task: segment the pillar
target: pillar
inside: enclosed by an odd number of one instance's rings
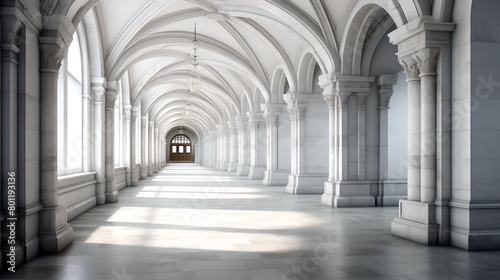
[[[330,181],[325,184],[325,192],[322,197],[322,203],[330,206],[339,207],[367,207],[375,205],[375,199],[371,194],[370,183],[365,177],[365,170],[366,166],[365,157],[365,117],[366,98],[371,91],[371,84],[375,79],[371,77],[345,76],[332,75],[328,74],[320,77],[320,83],[324,90],[324,96],[329,108],[333,105],[335,108],[335,112],[330,112],[329,131],[330,129],[329,146],[334,145],[333,151],[330,150],[330,157],[333,156],[335,162],[330,158],[330,164],[334,164],[335,171],[330,170],[329,177],[335,176],[335,186],[333,191],[333,185]],[[356,104],[356,115],[353,119],[349,114],[350,106],[350,100],[352,100],[352,104]],[[331,122],[333,116],[333,125]]]
[[[322,83],[324,100],[326,101],[329,114],[328,124],[329,136],[329,148],[328,155],[329,168],[328,181],[324,183],[324,192],[321,197],[321,203],[327,205],[332,206],[334,205],[335,191],[335,184],[337,180],[338,176],[338,150],[337,113],[338,101],[337,97],[334,92],[334,84],[328,82],[321,79],[324,77],[320,77],[320,81]]]
[[[105,94],[107,86],[107,82],[105,78],[93,78],[91,81],[92,96],[94,101],[94,164],[96,175],[96,201],[97,205],[103,205],[106,201],[105,195],[106,177],[106,173],[105,152],[106,148],[105,137],[106,139],[105,130]]]
[[[148,176],[148,125],[147,116],[143,116],[141,119],[141,129],[142,127],[141,134],[141,162],[140,179],[146,179]]]
[[[248,117],[244,116],[237,116],[238,134],[238,163],[237,176],[248,176],[250,169],[250,165],[248,160],[250,156],[249,152],[250,150],[250,145],[248,142]]]
[[[308,106],[314,106],[319,105],[322,100],[318,100],[317,96],[309,94],[288,93],[284,95],[284,99],[287,104],[287,110],[290,118],[291,126],[291,169],[288,178],[288,183],[286,187],[286,192],[293,194],[319,194],[323,193],[324,178],[328,176],[319,172],[315,173],[310,173],[306,172],[305,167],[306,134],[305,127],[305,114],[308,109]],[[314,136],[310,136],[314,141],[316,140]]]
[[[137,162],[137,153],[136,149],[137,143],[137,133],[138,109],[137,107],[133,107],[132,109],[131,107],[130,126],[130,158],[131,186],[137,186],[138,184],[138,174],[136,169],[137,167],[136,160]]]
[[[399,216],[392,221],[391,228],[392,234],[428,245],[447,244],[454,239],[450,237],[450,228],[447,221],[451,221],[452,233],[455,219],[446,217],[447,213],[453,213],[453,205],[451,209],[446,199],[436,204],[436,193],[441,192],[447,192],[451,179],[450,174],[441,169],[439,180],[437,175],[438,155],[436,137],[438,132],[437,121],[437,113],[447,114],[441,110],[437,110],[437,103],[443,106],[445,93],[449,77],[446,72],[442,72],[440,84],[437,83],[437,59],[447,59],[441,56],[441,50],[449,49],[451,34],[455,28],[454,23],[435,23],[432,17],[421,17],[406,26],[397,29],[389,34],[390,42],[398,47],[398,57],[408,77],[408,182],[408,200],[401,199],[399,203]],[[456,235],[469,239],[465,228]],[[439,159],[449,158],[441,148]],[[437,220],[438,210],[442,215]],[[440,126],[440,135],[444,132]],[[460,209],[458,213],[463,213],[464,209]],[[440,162],[447,166],[451,164]],[[445,116],[440,115],[441,121]],[[417,39],[420,43],[415,45]],[[470,220],[468,224],[475,222]]]
[[[129,105],[125,105],[124,108],[124,137],[123,154],[125,158],[126,174],[126,186],[129,187],[131,186],[131,180],[133,168],[132,167],[133,163],[131,161],[131,106]]]
[[[0,193],[0,241],[3,245],[0,249],[0,261],[4,258],[7,262],[9,258],[6,254],[10,252],[11,246],[15,247],[16,259],[16,266],[25,260],[24,251],[21,242],[21,226],[22,220],[17,217],[24,219],[20,210],[21,204],[21,195],[29,189],[20,184],[24,174],[20,174],[21,168],[18,169],[18,159],[21,166],[23,158],[18,158],[18,148],[20,152],[19,156],[25,153],[23,145],[18,143],[23,137],[21,134],[23,129],[18,125],[22,122],[23,116],[18,119],[18,107],[23,105],[21,99],[18,105],[18,86],[19,80],[18,73],[19,55],[21,51],[18,45],[17,39],[19,31],[22,27],[21,23],[15,16],[2,14],[0,18],[1,36],[0,56],[1,60],[0,70],[1,74],[0,85],[1,89],[0,104],[0,117],[2,130],[0,136],[1,174]],[[15,243],[11,244],[8,240],[9,232],[12,230],[6,227],[12,223],[15,223],[16,238]],[[4,266],[11,268],[11,266],[2,261],[0,268]],[[11,190],[15,192],[15,195],[10,194]],[[18,138],[18,130],[21,132]]]
[[[154,169],[154,173],[158,173],[159,169],[159,151],[158,153],[159,147],[159,143],[158,145],[159,137],[159,133],[158,128],[154,128],[154,165],[153,163]]]
[[[261,106],[264,112],[263,115],[266,121],[266,169],[263,181],[263,185],[280,185],[285,186],[288,181],[289,169],[283,170],[279,170],[278,163],[279,158],[278,145],[278,136],[279,116],[283,113],[284,105],[282,104],[264,104]]]
[[[376,202],[377,206],[398,205],[399,199],[404,198],[406,191],[397,189],[397,186],[402,185],[397,182],[389,182],[388,166],[389,162],[388,155],[389,150],[388,143],[388,136],[389,132],[388,121],[388,112],[390,108],[389,105],[390,99],[393,94],[393,87],[397,82],[397,75],[380,75],[376,80],[378,89],[379,131],[378,147],[379,157],[379,171],[378,178],[379,176],[378,188],[376,196]]]
[[[154,166],[153,168],[154,160],[154,122],[150,121],[149,123],[148,130],[148,153],[148,164],[147,162],[148,170],[148,176],[153,176]]]
[[[109,203],[118,202],[118,192],[116,187],[116,183],[114,179],[115,159],[114,149],[115,141],[115,129],[114,114],[115,104],[117,97],[117,82],[108,82],[105,97],[105,138],[106,148],[105,152],[106,178],[106,185],[105,192],[106,202]]]
[[[59,204],[58,197],[57,150],[57,92],[58,72],[62,61],[65,56],[66,46],[61,37],[39,37],[40,57],[40,164],[40,192],[41,202],[44,207],[40,214],[39,234],[40,238],[40,248],[42,252],[51,253],[57,253],[61,251],[74,241],[74,232],[72,227],[67,222],[67,210],[65,206]]]
[[[414,59],[418,62],[418,66],[420,70],[421,88],[421,181],[421,202],[426,203],[434,203],[436,199],[436,101],[437,97],[436,86],[436,74],[437,56],[440,50],[436,49],[426,48],[414,55]]]
[[[238,168],[238,132],[237,123],[235,122],[228,122],[229,128],[229,135],[228,133],[229,141],[229,146],[228,144],[229,152],[229,166],[227,171],[231,173],[236,173]]]
[[[266,166],[264,165],[263,158],[265,154],[265,146],[266,142],[264,137],[259,137],[263,134],[261,132],[260,134],[261,126],[266,123],[261,113],[252,113],[250,112],[246,114],[249,118],[250,136],[250,171],[248,177],[253,180],[262,180],[264,177]]]

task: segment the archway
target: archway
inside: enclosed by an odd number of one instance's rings
[[[182,134],[178,134],[171,140],[169,152],[170,154],[170,162],[192,162],[193,158],[192,143],[190,138],[186,135]]]

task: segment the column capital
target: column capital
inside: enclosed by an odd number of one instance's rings
[[[130,105],[124,105],[123,108],[123,113],[125,120],[126,120],[130,121],[131,117],[131,110],[132,106]]]
[[[397,76],[395,75],[379,75],[376,80],[378,88],[379,100],[379,109],[387,109],[389,108],[390,98],[392,97],[393,93],[393,87],[397,82]]]
[[[107,110],[113,110],[117,99],[118,94],[116,90],[116,87],[110,86],[110,83],[108,83],[108,86],[105,93],[105,105]]]
[[[329,110],[330,109],[335,108],[335,99],[337,98],[335,94],[324,94],[323,97],[323,98],[326,102]]]
[[[58,73],[63,60],[66,57],[67,47],[62,38],[58,37],[39,37],[40,61],[40,70],[43,72],[51,72]]]
[[[417,63],[413,57],[414,56],[406,56],[408,57],[400,58],[399,61],[400,65],[402,66],[405,72],[407,78],[406,81],[407,82],[415,81],[420,80],[420,71]]]
[[[130,116],[131,122],[135,124],[137,122],[138,112],[138,107],[132,107],[131,110],[131,114]]]
[[[1,30],[1,34],[2,34],[1,38],[2,50],[7,45],[16,46],[18,42],[19,31],[20,31],[23,25],[20,19],[19,19],[13,14],[5,14],[3,12],[0,18],[1,26],[0,24]]]
[[[422,16],[411,21],[388,34],[390,41],[390,43],[398,46],[398,58],[402,58],[413,55],[421,50],[428,48],[440,48],[450,44],[451,38],[451,34],[455,29],[456,24],[454,23],[435,22],[432,16]]]
[[[420,71],[420,77],[425,76],[433,75],[437,75],[437,68],[436,70],[437,64],[437,57],[440,51],[439,49],[435,48],[425,48],[416,53],[412,56],[417,63],[418,67]]]
[[[294,106],[292,107],[288,107],[287,110],[290,116],[291,121],[300,120],[304,118],[304,114],[307,108],[307,107],[298,106]]]
[[[149,121],[149,129],[152,131],[154,131],[154,121]]]
[[[261,122],[265,121],[265,118],[263,117],[263,113],[253,112],[247,112],[248,120],[250,124],[258,123]]]
[[[141,125],[143,129],[147,129],[148,127],[148,120],[147,116],[142,116],[141,119]]]

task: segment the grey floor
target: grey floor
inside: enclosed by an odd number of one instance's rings
[[[427,247],[390,235],[390,222],[397,214],[396,207],[337,209],[321,205],[319,195],[294,196],[284,192],[284,187],[264,187],[259,182],[190,164],[171,164],[156,175],[140,182],[139,186],[122,190],[119,203],[96,207],[71,222],[75,230],[76,239],[73,245],[58,255],[41,256],[18,268],[16,273],[0,274],[0,279],[54,279],[75,280],[79,279],[136,280],[286,280],[365,279],[375,280],[424,279],[500,279],[500,251],[469,252],[449,247]]]

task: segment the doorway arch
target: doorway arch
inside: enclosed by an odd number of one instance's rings
[[[187,135],[183,134],[179,134],[173,137],[170,143],[170,150],[169,148],[170,157],[169,157],[171,162],[193,162],[193,156],[192,141]]]

